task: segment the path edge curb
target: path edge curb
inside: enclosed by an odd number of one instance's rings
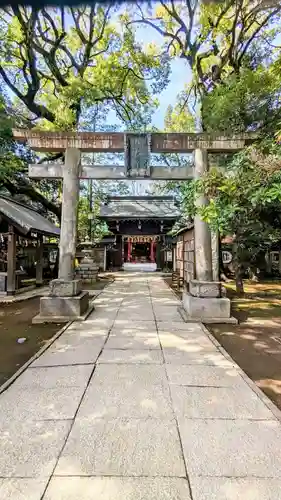
[[[75,320],[72,320],[63,325],[55,335],[50,339],[28,360],[5,382],[0,387],[0,394],[6,391],[23,372],[38,358],[59,338],[72,323],[75,323]],[[99,296],[108,285],[106,285],[103,289],[99,290],[97,294],[95,294],[90,302],[92,307],[92,308],[88,313],[85,319],[86,319],[94,309],[94,303],[95,299]]]
[[[61,336],[64,332],[74,321],[71,321],[67,323],[61,328],[60,328],[58,332],[56,332],[54,336],[46,342],[44,346],[43,346],[27,361],[5,382],[0,387],[0,394],[1,394],[12,385],[15,380],[39,357]]]
[[[238,367],[238,371],[243,379],[247,384],[255,393],[273,414],[278,421],[281,422],[281,412],[278,408],[262,390],[256,384],[244,371],[219,342],[203,323],[201,325],[203,330],[212,342],[224,356],[236,366]]]

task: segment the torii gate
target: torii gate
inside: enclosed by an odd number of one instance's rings
[[[208,153],[227,153],[239,151],[254,140],[253,134],[245,134],[226,137],[218,134],[196,133],[104,133],[82,132],[42,132],[30,130],[13,130],[15,140],[28,143],[31,149],[42,152],[62,152],[65,156],[65,164],[34,164],[29,166],[29,176],[38,179],[42,178],[63,179],[62,213],[60,243],[59,278],[50,282],[50,297],[41,297],[39,321],[51,321],[55,322],[84,317],[88,309],[89,300],[87,292],[82,292],[81,282],[74,279],[74,265],[76,250],[77,226],[77,210],[79,198],[79,179],[93,179],[120,180],[124,179],[183,180],[202,177],[208,168]],[[213,280],[211,232],[207,224],[196,215],[194,223],[195,237],[195,279],[189,283],[189,291],[183,293],[183,305],[190,321],[200,320],[204,322],[231,322],[229,299],[221,297],[221,283]],[[81,165],[81,152],[125,152],[125,165],[119,166]],[[150,153],[190,153],[194,151],[194,167],[189,166],[170,168],[166,166],[152,166]],[[207,199],[201,195],[197,201],[198,206],[206,205]]]

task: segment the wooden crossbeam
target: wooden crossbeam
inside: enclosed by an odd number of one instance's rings
[[[61,132],[37,131],[21,129],[13,131],[14,137],[17,141],[27,143],[33,151],[58,152],[62,152],[69,148],[76,148],[82,151],[93,152],[124,152],[126,142],[124,133],[117,132],[113,133],[73,132]],[[207,149],[213,152],[227,152],[240,150],[257,138],[256,134],[251,133],[228,136],[224,136],[220,134],[196,133],[151,133],[150,136],[151,153],[188,153],[197,148]]]
[[[112,180],[138,179],[161,180],[165,179],[172,180],[184,180],[193,178],[193,168],[189,166],[184,167],[180,167],[154,166],[150,167],[150,175],[148,176],[135,175],[129,171],[126,172],[125,166],[95,165],[82,165],[80,171],[80,179]],[[29,165],[29,178],[44,179],[46,178],[59,179],[63,178],[63,171],[66,166],[62,164],[46,164],[33,164]]]

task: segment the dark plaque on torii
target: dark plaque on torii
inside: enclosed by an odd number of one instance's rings
[[[129,177],[139,178],[150,177],[151,173],[150,168],[150,162],[151,140],[150,134],[142,133],[126,133],[124,142],[125,146],[125,165],[128,178]]]

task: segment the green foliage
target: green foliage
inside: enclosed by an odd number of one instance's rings
[[[281,27],[280,22],[281,5],[277,2],[255,2],[248,0],[213,2],[195,2],[191,0],[184,2],[161,2],[148,14],[141,10],[140,6],[136,9],[135,21],[153,27],[163,38],[164,49],[173,57],[179,57],[186,60],[193,74],[193,82],[196,94],[201,96],[207,93],[233,73],[238,74],[242,66],[246,63],[249,51],[253,50],[257,55],[265,54],[257,40],[262,40],[263,46],[271,43],[280,32]],[[275,51],[267,50],[267,58]]]
[[[184,102],[183,104],[178,98],[178,101],[173,108],[173,106],[169,105],[166,111],[164,122],[164,132],[178,132],[180,133],[185,132],[194,132],[194,119],[187,106]]]
[[[259,67],[254,71],[251,69],[243,68],[239,75],[230,75],[225,81],[223,85],[218,85],[209,93],[203,98],[202,106],[204,123],[207,130],[214,131],[214,130],[229,133],[236,133],[257,130],[262,130],[263,134],[275,132],[277,123],[280,119],[280,105],[279,105],[281,85],[281,73],[277,74],[273,69],[273,65],[266,67]]]
[[[265,154],[254,148],[249,149],[234,156],[233,160],[228,164],[225,170],[213,168],[199,181],[193,181],[186,185],[183,195],[183,201],[184,213],[189,216],[197,213],[209,224],[212,229],[219,231],[221,235],[233,235],[237,250],[239,264],[248,265],[256,260],[258,256],[273,244],[281,239],[281,147],[278,156],[274,147],[274,154]],[[203,207],[198,208],[194,205],[196,197],[204,193],[208,197],[209,204]]]
[[[102,222],[99,217],[100,211],[100,206],[101,198],[96,197],[94,201],[93,206],[91,206],[91,200],[86,196],[80,196],[79,202],[78,213],[78,239],[83,242],[86,238],[90,238],[90,241],[96,242],[101,240],[103,236],[109,233],[106,223]]]
[[[158,105],[157,99],[153,98],[146,84],[149,80],[153,92],[160,92],[168,82],[169,64],[166,56],[157,55],[156,47],[151,44],[145,48],[136,42],[134,28],[126,25],[125,16],[112,7],[103,8],[94,4],[89,7],[66,8],[62,7],[40,9],[20,6],[10,7],[2,11],[0,49],[1,62],[0,71],[2,78],[16,97],[15,104],[25,117],[36,121],[37,126],[54,130],[67,130],[76,128],[80,120],[83,107],[88,109],[98,103],[109,104],[121,119],[127,122],[138,123],[142,117],[142,112],[147,113],[148,106],[151,110]]]
[[[112,7],[102,7],[95,4],[88,7],[67,8],[61,7],[40,9],[23,6],[8,7],[0,10],[0,77],[13,96],[9,108],[9,113],[16,117],[12,124],[20,126],[35,126],[41,129],[58,130],[103,130],[109,112],[114,110],[119,118],[126,123],[126,128],[133,130],[145,129],[151,120],[151,116],[158,104],[158,99],[154,96],[167,85],[169,73],[169,62],[167,56],[158,54],[156,46],[152,44],[144,47],[137,43],[133,26],[128,26],[129,15]],[[20,154],[14,155],[14,144],[10,136],[6,140],[6,125],[11,136],[11,127],[5,114],[5,124],[1,122],[0,180],[4,189],[13,195],[20,196],[29,199],[60,217],[60,207],[61,183],[49,181],[33,182],[27,178],[27,162],[25,156],[28,151],[21,150]],[[123,189],[123,185],[108,183],[106,187],[109,191]],[[105,190],[104,183],[95,183],[95,194]],[[0,112],[5,103],[4,98],[0,103]],[[18,146],[15,151],[19,153]]]
[[[11,180],[15,175],[21,175],[24,171],[25,167],[25,163],[23,155],[20,156],[16,154],[16,145],[13,139],[12,132],[13,121],[13,117],[9,115],[7,108],[4,94],[0,90],[0,187]]]

